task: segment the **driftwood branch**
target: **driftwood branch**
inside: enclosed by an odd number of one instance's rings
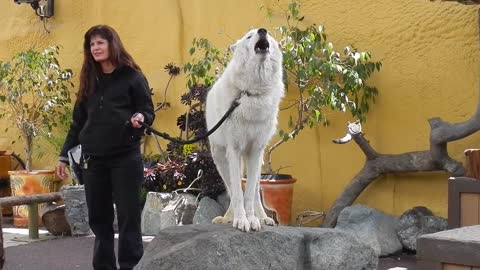
[[[350,135],[366,156],[366,161],[364,166],[356,176],[351,181],[337,199],[327,213],[322,226],[325,227],[334,227],[339,214],[344,208],[353,204],[353,203],[368,185],[380,176],[390,173],[396,173],[436,171],[444,170],[451,176],[461,176],[465,175],[465,169],[461,163],[453,159],[448,155],[447,146],[448,142],[468,136],[476,131],[480,130],[480,121],[471,119],[478,118],[480,114],[477,109],[477,113],[469,120],[465,122],[456,124],[452,124],[432,119],[430,121],[431,125],[430,150],[404,153],[392,155],[386,154],[380,154],[376,152],[365,138],[362,132]]]
[[[477,109],[474,115],[466,121],[459,123],[448,123],[437,117],[429,119],[430,129],[430,148],[429,150],[392,155],[377,153],[365,138],[360,128],[358,132],[353,132],[350,128],[345,138],[353,139],[364,153],[366,157],[365,165],[360,171],[351,181],[339,196],[326,214],[322,227],[334,227],[341,211],[352,204],[365,189],[371,183],[380,176],[390,173],[395,173],[437,171],[443,170],[451,176],[461,176],[465,175],[466,171],[461,162],[452,159],[448,154],[447,146],[448,142],[458,140],[466,137],[480,130],[480,87],[479,90],[479,99],[477,103]],[[480,30],[480,9],[479,11],[479,32]],[[335,143],[345,143],[338,140],[334,140]]]

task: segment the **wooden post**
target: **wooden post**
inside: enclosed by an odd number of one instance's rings
[[[480,149],[468,149],[464,151],[466,158],[466,167],[467,169],[466,176],[480,180]]]
[[[39,220],[38,208],[38,204],[36,203],[31,203],[33,204],[28,204],[28,218],[29,238],[32,239],[39,239],[39,233],[38,229],[39,225],[38,218]]]
[[[4,261],[5,261],[3,239],[3,231],[2,226],[3,222],[2,207],[0,203],[0,269],[3,269]]]
[[[38,203],[51,202],[58,201],[62,199],[61,192],[52,192],[54,193],[49,193],[29,195],[18,196],[6,197],[0,198],[0,207],[5,206],[28,205],[29,219],[29,239],[39,239],[38,228],[38,221],[39,217],[38,210]],[[2,246],[3,248],[3,241]]]

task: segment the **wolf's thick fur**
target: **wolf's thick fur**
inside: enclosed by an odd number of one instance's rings
[[[253,29],[231,46],[233,57],[220,77],[209,92],[206,104],[206,120],[208,129],[212,128],[226,112],[234,99],[244,93],[239,101],[240,105],[209,139],[213,158],[220,174],[224,181],[231,199],[229,208],[223,217],[218,217],[213,220],[214,223],[233,223],[233,227],[244,231],[259,230],[262,224],[275,225],[274,221],[266,215],[261,203],[259,185],[261,168],[264,150],[276,130],[279,104],[284,94],[284,85],[282,79],[282,54],[277,42],[269,35],[265,29]],[[247,181],[244,195],[241,186],[241,159],[245,162],[247,173]]]

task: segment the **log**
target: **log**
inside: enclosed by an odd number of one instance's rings
[[[62,199],[61,193],[59,192],[55,192],[51,193],[38,194],[30,195],[15,196],[0,198],[0,205],[3,207],[22,205],[28,205],[34,203],[41,203],[58,201]]]

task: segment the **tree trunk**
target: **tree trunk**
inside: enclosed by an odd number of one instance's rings
[[[26,144],[25,147],[26,165],[26,170],[29,172],[33,171],[32,170],[32,158],[33,140],[33,136],[29,135],[24,135],[24,140]]]

